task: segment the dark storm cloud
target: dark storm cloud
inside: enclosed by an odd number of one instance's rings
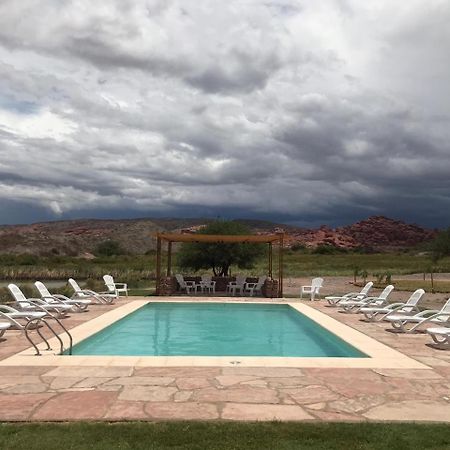
[[[442,0],[370,3],[353,0],[326,0],[320,3],[290,0],[280,2],[119,0],[108,2],[6,0],[0,3],[0,205],[0,223],[48,218],[86,216],[136,217],[144,214],[265,218],[299,224],[346,223],[371,214],[385,214],[426,224],[446,225],[450,218],[450,179],[448,172],[450,132],[449,75],[450,34],[445,24],[450,17],[450,5]]]

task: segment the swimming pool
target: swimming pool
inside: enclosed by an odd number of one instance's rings
[[[365,354],[288,305],[276,304],[234,303],[190,303],[160,302],[146,304],[137,310],[82,341],[73,347],[73,355],[162,356],[272,356],[295,357],[335,357],[368,358]]]

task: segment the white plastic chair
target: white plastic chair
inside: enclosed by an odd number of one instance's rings
[[[245,276],[240,275],[236,276],[236,281],[227,283],[226,292],[233,296],[237,295],[238,290],[240,294],[242,294],[244,290],[246,282],[246,276]]]
[[[190,295],[192,290],[195,294],[197,292],[197,288],[201,286],[193,281],[185,281],[183,275],[179,274],[176,274],[175,277],[179,285],[181,290],[185,290],[188,295]]]
[[[308,294],[310,295],[310,299],[311,301],[315,300],[315,296],[318,295],[323,284],[323,278],[317,277],[318,278],[313,278],[311,282],[311,285],[307,286],[301,286],[300,297],[301,298],[303,298],[303,294]]]
[[[109,293],[114,294],[119,298],[120,297],[120,293],[125,293],[126,296],[128,296],[128,291],[127,284],[125,283],[116,283],[111,275],[104,275],[103,278],[104,281]]]
[[[254,283],[245,283],[244,290],[244,294],[248,293],[250,297],[251,296],[258,294],[262,295],[262,288],[267,278],[267,276],[261,276],[258,278],[258,282]]]
[[[199,286],[202,293],[206,291],[206,292],[211,293],[215,293],[215,291],[216,281],[212,281],[212,277],[208,275],[202,275],[201,280]]]

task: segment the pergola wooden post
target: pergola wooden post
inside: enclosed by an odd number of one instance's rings
[[[168,251],[166,276],[170,278],[172,271],[172,243],[177,242],[204,243],[261,243],[268,244],[269,248],[268,257],[268,274],[269,278],[273,279],[273,244],[278,244],[278,297],[283,297],[283,254],[284,234],[280,233],[269,235],[219,235],[172,233],[156,233],[157,242],[156,265],[156,293],[160,295],[161,287],[161,281],[162,245],[162,241],[167,242],[167,251]]]

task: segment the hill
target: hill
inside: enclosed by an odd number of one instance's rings
[[[159,231],[174,231],[193,232],[209,221],[205,219],[161,219],[143,218],[145,219],[111,220],[83,219],[37,223],[29,225],[16,225],[0,226],[0,254],[68,255],[75,256],[93,253],[98,244],[110,240],[119,242],[122,247],[132,254],[142,254],[155,248],[154,234]],[[298,244],[313,248],[323,244],[348,249],[362,247],[378,250],[386,251],[412,247],[435,237],[436,231],[380,216],[375,216],[351,225],[333,229],[324,225],[316,229],[306,229],[264,221],[239,219],[256,233],[265,234],[283,230],[286,234],[286,243],[288,247]]]

